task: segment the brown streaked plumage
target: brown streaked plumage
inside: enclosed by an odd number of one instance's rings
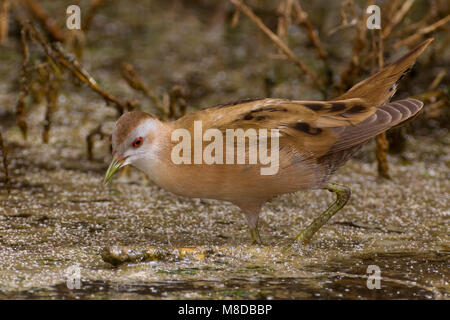
[[[401,124],[418,113],[423,106],[422,102],[412,99],[389,102],[397,88],[397,84],[433,39],[429,39],[395,62],[363,81],[357,84],[344,94],[331,101],[297,101],[282,99],[248,99],[237,102],[210,107],[187,115],[173,122],[161,122],[153,116],[140,112],[125,113],[117,122],[113,134],[113,145],[114,159],[106,176],[107,181],[120,166],[131,164],[142,170],[159,186],[174,193],[189,197],[208,198],[229,201],[240,207],[248,220],[253,241],[260,242],[257,226],[260,209],[265,202],[278,195],[308,189],[325,188],[337,194],[337,200],[306,229],[296,238],[307,244],[314,233],[344,205],[350,196],[350,191],[347,187],[328,183],[329,177],[358,150],[363,143],[394,126]],[[177,129],[185,129],[191,134],[193,146],[194,121],[202,121],[203,133],[208,129],[216,129],[225,134],[228,129],[276,129],[279,133],[279,168],[275,175],[260,175],[261,164],[204,164],[175,164],[171,158],[171,152],[178,141],[172,141],[172,133]],[[203,141],[203,148],[209,144]],[[223,149],[225,155],[226,148],[225,143]]]

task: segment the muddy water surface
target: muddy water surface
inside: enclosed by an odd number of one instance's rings
[[[265,299],[415,298],[420,299],[447,299],[449,294],[449,236],[448,219],[449,209],[448,150],[430,140],[410,140],[422,146],[407,154],[411,159],[391,158],[393,181],[377,181],[375,165],[363,159],[353,159],[332,180],[351,186],[353,193],[349,204],[327,224],[307,247],[298,246],[288,252],[282,251],[293,237],[333,201],[332,195],[325,191],[303,192],[280,197],[265,206],[262,215],[261,232],[264,242],[263,246],[251,246],[245,221],[236,207],[222,202],[178,197],[158,188],[137,171],[131,170],[128,175],[118,178],[107,188],[101,184],[107,162],[102,159],[91,162],[85,160],[84,150],[71,145],[66,141],[49,146],[31,142],[27,144],[15,142],[9,144],[12,180],[10,193],[1,185],[0,204],[0,298],[141,298],[170,299],[174,298]],[[188,256],[181,259],[163,259],[112,266],[101,258],[105,247],[114,245],[165,248],[172,246],[193,247],[208,253],[203,256]],[[381,273],[381,289],[368,290],[368,265],[379,266]],[[69,270],[74,267],[79,268],[81,280],[80,289],[68,289]],[[107,146],[99,143],[97,152],[108,158]],[[10,141],[14,141],[16,129],[9,130]],[[363,152],[369,152],[370,144]]]

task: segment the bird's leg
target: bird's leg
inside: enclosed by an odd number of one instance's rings
[[[258,227],[252,228],[250,226],[250,233],[252,241],[252,244],[262,244],[262,240],[261,240],[259,232]]]
[[[309,243],[312,237],[326,222],[346,204],[350,197],[351,193],[351,189],[345,186],[332,183],[330,183],[324,188],[332,192],[336,193],[337,197],[336,201],[325,211],[319,216],[305,229],[296,236],[296,241],[301,242],[305,245]]]
[[[245,215],[249,226],[251,239],[252,240],[252,244],[262,244],[261,238],[260,237],[258,228],[259,212],[255,212],[253,211],[251,212],[244,212]]]

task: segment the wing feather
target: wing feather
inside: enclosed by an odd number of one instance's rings
[[[352,156],[361,144],[380,133],[407,120],[418,112],[423,106],[422,102],[412,99],[407,99],[385,104],[377,108],[369,105],[360,99],[351,99],[322,102],[304,101],[293,101],[278,99],[264,99],[205,109],[182,118],[175,122],[176,127],[193,130],[194,121],[202,121],[203,133],[208,129],[218,129],[225,135],[227,129],[256,129],[277,130],[279,134],[280,166],[280,174],[293,183],[299,185],[299,181],[293,182],[303,174],[315,172],[318,181],[336,169]],[[246,162],[248,162],[250,143],[246,144]],[[255,142],[262,138],[257,134]],[[270,150],[270,139],[268,142]]]
[[[329,149],[340,137],[334,128],[353,126],[363,121],[375,113],[376,108],[370,106],[361,99],[354,98],[345,100],[327,101],[293,101],[281,99],[268,99],[247,101],[239,104],[231,104],[204,109],[191,115],[187,115],[176,122],[177,127],[193,130],[193,121],[202,121],[203,130],[215,128],[225,133],[227,129],[257,129],[278,130],[280,137],[280,145],[288,145],[295,148],[298,152],[310,157],[319,157],[325,154]]]
[[[371,138],[389,129],[390,128],[398,125],[410,118],[419,112],[423,106],[423,102],[413,99],[405,99],[386,104],[378,108],[376,112],[364,121],[354,126],[340,127],[334,128],[335,131],[339,136],[336,142],[330,147],[329,153],[338,152],[365,142]]]

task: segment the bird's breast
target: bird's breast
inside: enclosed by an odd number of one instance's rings
[[[183,164],[175,165],[169,161],[148,161],[144,163],[138,163],[137,168],[145,172],[152,181],[162,188],[173,193],[186,197],[212,199],[230,201],[235,203],[249,201],[257,199],[268,199],[280,194],[293,192],[312,187],[316,180],[314,172],[307,168],[292,168],[288,170],[282,168],[277,174],[271,175],[261,175],[260,166],[254,165],[205,165]]]

